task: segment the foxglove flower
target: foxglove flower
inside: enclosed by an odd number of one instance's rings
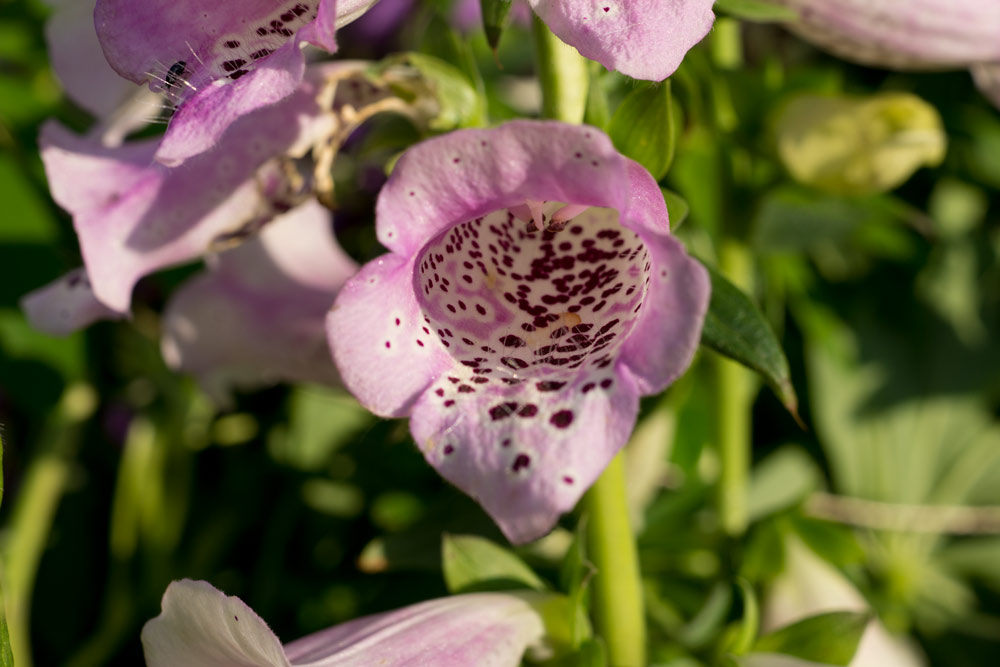
[[[639,396],[661,391],[688,366],[698,342],[710,288],[705,271],[670,234],[663,195],[645,169],[617,153],[606,136],[591,128],[550,122],[516,121],[491,130],[458,131],[414,146],[400,160],[379,198],[376,211],[377,237],[391,252],[367,264],[342,290],[328,319],[328,337],[344,383],[367,408],[384,417],[411,416],[411,432],[426,458],[442,475],[479,501],[513,542],[525,542],[547,533],[561,513],[569,510],[625,442],[636,421]]]
[[[207,250],[232,242],[296,203],[300,194],[273,160],[285,155],[299,155],[311,145],[313,136],[327,131],[331,121],[316,105],[316,87],[304,86],[284,102],[244,117],[226,133],[218,150],[202,155],[180,168],[170,169],[151,160],[159,144],[154,138],[110,149],[75,135],[51,121],[43,127],[40,144],[52,195],[56,202],[72,214],[94,297],[117,313],[127,313],[134,284],[140,277],[156,270],[200,257]]]
[[[927,70],[973,68],[979,85],[996,103],[1000,97],[1000,75],[990,75],[988,67],[1000,65],[1000,3],[992,0],[780,0],[767,1],[794,9],[800,18],[787,24],[788,28],[808,41],[838,56],[860,64],[904,70]]]
[[[124,78],[170,94],[179,105],[155,157],[164,164],[177,164],[212,147],[236,118],[280,101],[298,90],[306,69],[302,48],[307,42],[330,52],[336,51],[335,29],[357,18],[378,0],[143,0],[97,0],[94,17],[98,35],[109,64]]]
[[[532,594],[478,593],[438,599],[355,620],[315,633],[284,646],[258,615],[238,598],[228,596],[203,581],[182,580],[171,583],[163,597],[161,614],[147,623],[141,632],[147,667],[227,667],[231,665],[253,665],[257,667],[291,667],[297,665],[320,667],[431,665],[442,667],[517,667],[526,649],[541,642],[546,634],[543,619],[531,604]]]

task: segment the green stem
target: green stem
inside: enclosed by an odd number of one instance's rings
[[[4,550],[3,568],[6,609],[10,632],[11,647],[18,667],[31,667],[31,658],[29,622],[31,597],[38,566],[48,540],[55,514],[68,482],[79,441],[79,427],[92,413],[96,405],[96,396],[89,385],[74,385],[67,388],[55,413],[42,432],[43,451],[32,461],[26,473],[12,511],[8,528],[9,538]]]
[[[536,15],[533,20],[533,31],[535,47],[537,73],[542,91],[542,116],[569,123],[578,124],[582,122],[585,114],[589,83],[588,62],[572,47],[559,40]]]
[[[588,519],[587,528],[588,556],[598,570],[592,582],[593,600],[592,608],[597,632],[604,639],[608,650],[609,664],[613,667],[643,667],[646,663],[646,645],[644,612],[638,556],[634,536],[630,527],[626,497],[623,453],[620,452],[589,491],[584,501]]]
[[[747,495],[751,450],[751,413],[755,382],[752,372],[734,361],[719,356],[715,359],[717,406],[718,449],[720,461],[720,473],[718,487],[718,508],[723,529],[728,535],[737,536],[744,534],[748,523]],[[752,262],[746,248],[738,242],[730,239],[723,242],[719,255],[719,269],[738,287],[748,291],[752,280]]]

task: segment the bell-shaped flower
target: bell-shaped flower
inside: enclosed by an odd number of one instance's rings
[[[121,76],[137,83],[149,82],[152,89],[168,93],[179,106],[155,155],[164,164],[177,164],[212,147],[239,116],[272,105],[297,91],[305,73],[304,44],[311,44],[333,53],[336,49],[335,29],[357,18],[378,0],[143,0],[98,0],[93,19],[107,60]]]
[[[121,314],[128,312],[133,285],[139,278],[158,269],[196,259],[209,250],[241,238],[281,212],[296,204],[301,196],[296,178],[289,178],[281,158],[300,156],[313,145],[315,136],[328,134],[333,117],[322,113],[316,99],[318,87],[305,81],[298,91],[281,103],[247,115],[229,128],[215,151],[205,153],[177,168],[168,168],[151,160],[159,144],[156,139],[128,143],[119,147],[106,147],[88,138],[77,136],[52,121],[43,127],[40,140],[42,157],[53,198],[72,215],[94,297],[110,309]]]
[[[162,598],[162,614],[146,623],[141,633],[147,667],[228,667],[232,665],[253,665],[257,667],[339,667],[429,665],[440,667],[517,667],[526,649],[541,644],[546,635],[543,617],[535,608],[545,594],[477,593],[437,599],[358,619],[307,636],[283,646],[263,620],[239,598],[227,596],[204,581],[181,580],[171,583]]]
[[[232,387],[250,387],[281,381],[340,384],[326,343],[324,320],[337,292],[358,267],[335,242],[330,212],[312,199],[269,223],[256,238],[208,259],[210,270],[189,280],[172,295],[164,312],[162,349],[165,360],[173,368],[194,374],[208,393],[225,402]]]
[[[687,368],[697,346],[710,292],[706,272],[671,234],[662,193],[646,170],[616,152],[608,137],[593,128],[550,122],[514,121],[492,130],[463,130],[416,145],[402,156],[380,194],[376,210],[377,237],[391,252],[367,264],[342,290],[328,319],[328,337],[344,383],[367,408],[384,417],[411,416],[411,432],[427,460],[447,479],[477,500],[513,542],[529,541],[549,531],[561,513],[570,509],[626,441],[636,421],[639,396],[661,391]]]
[[[789,29],[808,41],[842,58],[865,65],[905,70],[931,70],[973,68],[978,84],[994,102],[1000,104],[1000,75],[990,73],[990,68],[1000,65],[1000,3],[993,0],[852,0],[766,0],[773,4],[789,7],[797,13],[798,19],[786,23]]]

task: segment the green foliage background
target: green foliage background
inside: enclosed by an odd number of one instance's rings
[[[636,441],[653,439],[656,478],[642,507],[640,545],[654,661],[664,665],[713,664],[729,627],[746,617],[749,597],[734,583],[740,576],[759,597],[782,569],[783,542],[793,534],[852,578],[890,629],[916,638],[934,665],[961,667],[987,664],[1000,648],[1000,537],[996,526],[979,536],[907,531],[859,530],[816,518],[815,491],[826,490],[890,504],[978,507],[987,520],[1000,509],[1000,346],[1000,114],[982,99],[966,73],[900,74],[853,66],[820,53],[771,24],[744,24],[741,53],[726,51],[735,24],[725,24],[691,53],[670,83],[669,134],[674,160],[652,154],[664,185],[686,201],[691,213],[679,232],[691,251],[713,264],[725,242],[737,242],[751,258],[751,293],[783,342],[806,430],[802,431],[771,392],[752,387],[754,469],[747,506],[751,530],[738,540],[722,533],[711,493],[719,465],[713,445],[719,404],[714,352],[704,351],[689,374],[664,396],[647,399]],[[247,601],[286,641],[353,617],[447,594],[440,563],[442,533],[471,534],[505,542],[476,504],[441,481],[413,447],[405,423],[374,419],[344,394],[312,387],[276,388],[239,395],[233,407],[218,411],[188,379],[166,370],[158,351],[158,313],[171,290],[192,268],[171,270],[142,281],[132,323],[103,323],[61,340],[32,332],[18,308],[18,298],[81,262],[70,219],[50,201],[35,142],[39,125],[50,116],[81,130],[90,119],[64,98],[47,64],[42,30],[47,9],[37,1],[5,0],[0,5],[0,423],[3,437],[2,583],[13,642],[30,643],[36,665],[136,664],[142,659],[138,636],[170,579],[202,578]],[[792,93],[869,93],[912,90],[940,111],[950,144],[942,166],[921,170],[892,193],[851,197],[822,193],[790,181],[773,150],[773,117]],[[493,122],[513,116],[519,100],[509,92],[531,72],[529,37],[519,26],[502,35],[499,71],[480,31],[468,47],[422,4],[393,46],[441,56],[482,77],[478,83]],[[384,162],[420,136],[400,119],[379,118],[339,162],[342,172]],[[595,69],[588,121],[615,127],[614,110],[665,92]],[[379,253],[371,237],[372,195],[344,177],[340,226],[345,244],[362,261]],[[576,518],[569,516],[553,538],[517,551],[543,580],[556,587]],[[372,44],[352,40],[347,30],[343,55],[375,56]]]

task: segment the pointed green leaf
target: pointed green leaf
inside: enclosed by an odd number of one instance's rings
[[[671,92],[670,81],[638,88],[627,96],[613,115],[609,124],[608,133],[617,149],[627,156],[640,163],[659,181],[667,172],[673,159],[675,144],[673,115],[671,111]]]
[[[779,653],[825,664],[843,666],[848,664],[853,658],[870,618],[870,614],[851,612],[831,612],[810,617],[779,629],[758,639],[753,647],[753,652]]]
[[[708,312],[705,319],[701,342],[716,351],[760,373],[795,419],[801,424],[797,412],[798,404],[797,397],[791,382],[788,362],[775,335],[763,315],[750,298],[713,268],[706,265],[712,281],[712,293]]]
[[[480,0],[482,18],[488,44],[495,52],[498,46],[503,30],[506,25],[513,0]]]
[[[544,582],[518,557],[506,549],[484,538],[470,535],[452,535],[444,534],[442,546],[442,567],[446,585],[450,593],[490,590],[504,590],[527,588],[543,591],[547,588]]]

